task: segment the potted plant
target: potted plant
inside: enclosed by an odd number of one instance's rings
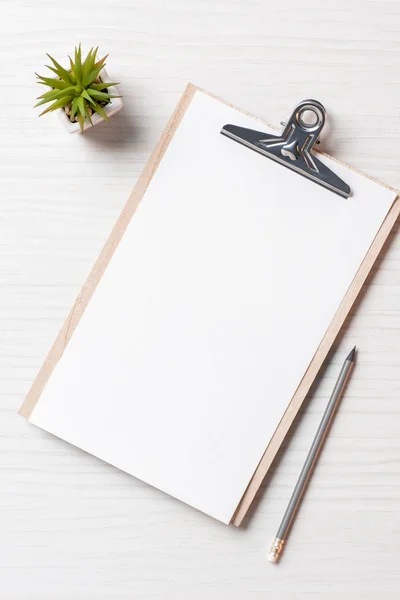
[[[69,57],[70,65],[69,69],[65,69],[52,57],[48,54],[53,66],[46,65],[56,77],[45,77],[37,74],[38,83],[46,86],[51,89],[38,97],[39,102],[35,106],[40,106],[52,102],[39,116],[57,110],[64,125],[69,132],[73,133],[80,130],[82,134],[86,129],[104,121],[108,122],[110,117],[119,111],[123,105],[122,101],[115,87],[117,83],[109,81],[105,68],[105,61],[108,55],[98,60],[97,55],[98,48],[92,48],[82,62],[81,45],[75,48],[74,60]]]

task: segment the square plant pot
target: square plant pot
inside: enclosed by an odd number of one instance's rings
[[[69,133],[75,133],[80,131],[80,127],[79,122],[71,122],[69,118],[62,107],[58,112],[61,121]],[[123,106],[122,98],[111,98],[110,102],[106,105],[103,108],[108,117],[110,118],[118,112],[120,111]],[[91,128],[104,121],[104,120],[98,113],[94,113],[91,117],[93,125],[85,119],[84,130]],[[110,81],[107,71],[103,68],[100,74],[102,81]],[[113,95],[118,95],[118,90],[114,85],[108,88],[109,93]]]

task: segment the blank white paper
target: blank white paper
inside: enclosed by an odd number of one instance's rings
[[[351,186],[352,197],[342,198],[220,134],[221,127],[228,123],[270,132],[267,127],[205,94],[197,91],[143,199],[63,355],[29,420],[38,426],[228,524],[274,432],[395,197],[394,192],[323,156],[319,158]]]

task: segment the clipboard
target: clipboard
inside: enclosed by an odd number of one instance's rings
[[[167,126],[129,198],[127,203],[60,332],[28,394],[19,413],[29,419],[50,377],[61,358],[78,324],[130,222],[153,178],[164,155],[195,95],[199,91],[214,99],[218,98],[189,83]],[[326,332],[268,445],[242,497],[230,522],[237,527],[241,524],[254,498],[305,398],[354,303],[360,291],[396,221],[400,212],[400,199],[396,197],[379,230]],[[386,186],[388,190],[396,191]]]

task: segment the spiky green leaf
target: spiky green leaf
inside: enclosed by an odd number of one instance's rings
[[[94,69],[97,58],[97,53],[99,48],[98,46],[93,50],[92,54],[91,59],[88,70],[88,73],[92,71]]]
[[[47,68],[53,72],[54,74],[68,85],[70,85],[70,83],[62,78],[60,76],[58,70],[50,65],[45,65],[46,67]]]
[[[51,112],[58,109],[63,107],[70,103],[73,98],[72,96],[67,96],[65,97],[60,99],[55,102],[49,107],[40,114],[39,116],[41,116],[49,112]]]
[[[82,97],[84,98],[93,105],[94,105],[94,102],[90,95],[89,95],[87,90],[83,90],[81,94]]]
[[[105,62],[109,55],[107,54],[101,59],[95,63],[95,68],[99,68],[99,67],[103,68],[105,66]]]
[[[95,101],[95,104],[93,108],[93,110],[101,116],[105,121],[109,122],[109,119],[106,113],[102,107],[97,103]]]
[[[72,101],[70,117],[70,120],[73,121],[78,109],[78,98],[80,97],[75,97]]]
[[[52,92],[50,92],[48,96],[46,96],[35,105],[35,107],[39,106],[48,102],[58,99],[60,99],[66,96],[71,96],[75,86],[71,86],[63,90],[56,90]]]
[[[81,51],[81,44],[79,44],[79,46],[75,48],[75,63],[74,61],[76,78],[78,84],[81,85],[82,83],[82,72]]]
[[[78,109],[83,118],[86,118],[85,103],[84,97],[80,96],[77,99],[77,103]]]
[[[84,124],[85,120],[83,116],[80,114],[78,114],[78,121],[80,125],[80,131],[82,135],[84,132]]]
[[[120,84],[117,82],[102,82],[100,83],[92,83],[90,86],[90,88],[98,91],[102,91],[104,89],[118,85]]]
[[[92,48],[91,48],[88,53],[82,65],[82,78],[86,77],[93,69],[94,64],[95,60],[93,56],[92,56],[94,51],[96,51]]]
[[[103,67],[101,65],[100,67],[94,68],[87,76],[83,78],[82,85],[86,88],[92,84],[97,78],[98,77],[100,72]]]
[[[87,102],[84,99],[84,107],[85,119],[86,119],[91,123],[89,124],[93,125],[91,117],[89,111]]]
[[[55,59],[48,54],[46,55],[50,58],[55,68],[54,70],[51,66],[50,68],[57,73],[59,77],[71,85],[73,84],[73,82],[68,71],[61,66]]]
[[[46,98],[51,100],[53,96],[54,97],[62,97],[66,95],[73,95],[73,92],[75,88],[75,86],[67,86],[69,87],[60,90],[60,89],[51,90],[42,95],[37,99]]]
[[[69,55],[70,69],[70,74],[71,78],[75,84],[77,82],[75,65],[70,56]]]
[[[92,124],[91,118],[89,112],[87,108],[87,104],[83,97],[81,96],[80,96],[77,101],[78,111],[78,118],[80,114],[86,121],[86,119]]]
[[[71,74],[73,73],[69,72],[69,79],[68,81],[63,78],[60,78],[65,84],[66,85],[76,84],[76,77]],[[56,69],[49,65],[46,65],[46,67],[50,70],[55,74],[56,74],[58,78],[60,77],[58,72],[57,69]]]
[[[97,100],[104,101],[108,101],[112,98],[120,97],[121,96],[113,95],[107,93],[95,90],[91,88],[88,88],[87,90],[90,96],[95,99]]]
[[[38,100],[46,98],[50,98],[51,100],[51,96],[56,92],[60,92],[64,90],[56,90],[52,89],[54,90],[50,90],[41,95],[37,97],[37,101]]]
[[[39,79],[38,83],[46,85],[53,88],[60,89],[64,89],[69,86],[68,85],[67,83],[59,79],[53,78],[44,77],[40,75],[36,74]]]

